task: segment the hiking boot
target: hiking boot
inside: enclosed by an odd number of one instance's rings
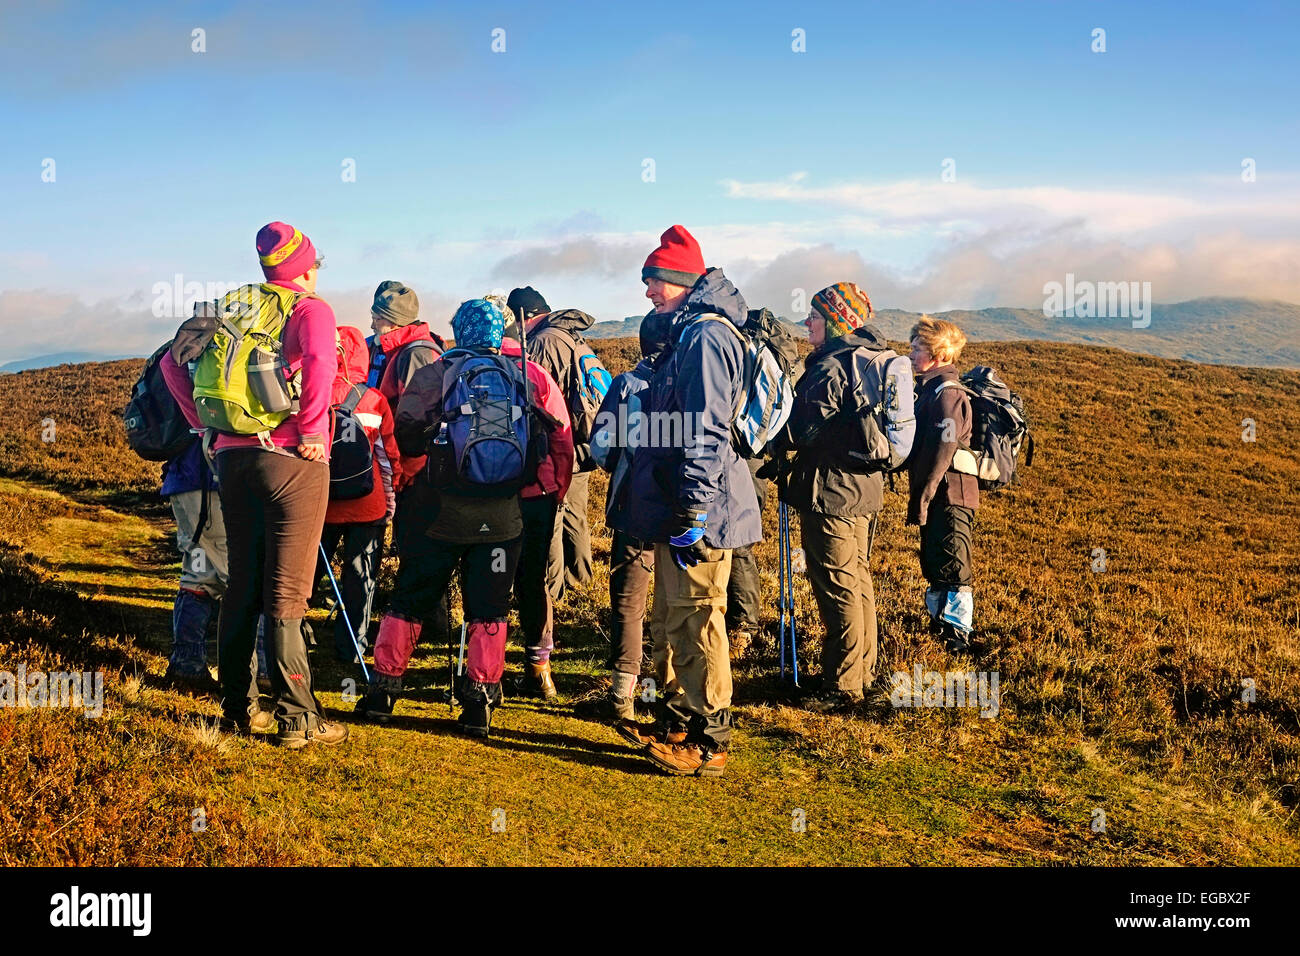
[[[633,719],[619,719],[613,727],[619,735],[635,745],[643,747],[653,743],[680,744],[685,742],[686,730],[670,728],[660,723],[647,724]]]
[[[758,627],[751,625],[742,625],[729,632],[729,650],[731,659],[737,659],[743,656],[753,644],[758,631]]]
[[[311,743],[330,745],[342,743],[348,739],[349,733],[347,726],[341,723],[326,721],[318,718],[309,724],[304,723],[293,729],[282,729],[275,737],[273,743],[291,750],[301,749]]]
[[[377,686],[371,686],[356,705],[355,712],[376,723],[386,723],[391,720],[395,704],[398,698],[396,694]]]
[[[521,686],[521,694],[528,697],[539,697],[545,700],[552,700],[558,696],[558,691],[552,677],[549,662],[534,662],[528,661],[525,666],[525,670]]]
[[[223,715],[220,722],[221,729],[234,733],[246,735],[269,733],[275,726],[275,721],[271,713],[259,709],[251,709],[247,714],[236,716]]]
[[[470,736],[482,739],[488,738],[493,713],[502,698],[499,686],[467,681],[462,696],[463,709],[458,718],[458,726],[460,730]]]
[[[182,692],[198,694],[220,694],[220,685],[206,669],[199,673],[190,674],[177,671],[173,666],[169,665],[163,677],[164,683],[171,688]]]
[[[643,752],[647,759],[660,769],[675,775],[705,777],[716,777],[722,775],[728,759],[727,751],[719,751],[706,748],[698,744],[672,744],[655,742],[648,745]]]
[[[971,651],[969,631],[960,630],[950,622],[944,621],[942,625],[942,636],[944,640],[945,648],[950,655],[955,656],[969,655]]]
[[[803,708],[818,714],[841,714],[850,713],[860,708],[864,700],[864,695],[835,690],[830,691],[809,697],[803,703]]]

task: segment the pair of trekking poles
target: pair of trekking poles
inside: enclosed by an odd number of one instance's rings
[[[778,512],[778,560],[780,631],[778,646],[780,679],[785,680],[787,655],[790,662],[790,668],[794,687],[799,687],[799,670],[797,654],[797,630],[794,607],[793,586],[794,564],[792,554],[790,522],[788,507],[784,502],[780,502]]]

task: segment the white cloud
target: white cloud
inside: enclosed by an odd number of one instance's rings
[[[952,182],[910,180],[888,183],[844,183],[821,186],[806,185],[806,175],[798,173],[783,180],[751,182],[723,180],[724,191],[729,198],[820,205],[872,215],[882,226],[898,229],[977,229],[1018,222],[1036,223],[1077,220],[1102,235],[1140,232],[1194,220],[1244,221],[1284,218],[1293,222],[1300,207],[1300,194],[1289,177],[1276,180],[1273,185],[1226,180],[1200,183],[1197,189],[1183,193],[1069,188],[1055,186],[993,187],[960,180]]]

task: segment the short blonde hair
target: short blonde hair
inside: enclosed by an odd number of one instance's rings
[[[917,323],[912,327],[909,338],[919,340],[936,360],[942,363],[956,363],[967,341],[967,337],[958,326],[950,322],[923,315]]]

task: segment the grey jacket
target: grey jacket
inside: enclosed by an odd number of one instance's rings
[[[557,383],[571,410],[570,399],[579,385],[575,380],[575,343],[585,343],[583,333],[595,323],[594,316],[576,309],[564,309],[547,314],[526,334],[528,358],[546,370]],[[592,471],[596,465],[592,460],[589,443],[575,444],[574,472]]]

